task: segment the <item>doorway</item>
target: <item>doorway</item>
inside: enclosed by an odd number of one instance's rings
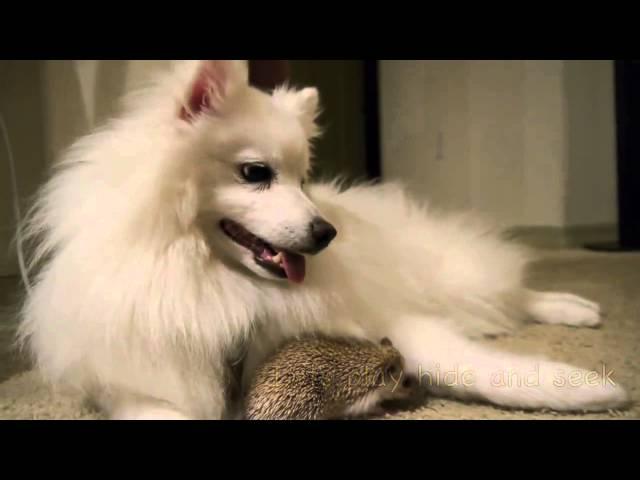
[[[618,170],[619,237],[619,247],[624,250],[640,250],[640,61],[615,61],[616,105]]]
[[[377,61],[349,60],[291,60],[290,64],[291,70],[291,84],[296,87],[313,86],[319,89],[322,109],[319,121],[324,133],[315,145],[315,165],[314,177],[319,179],[340,176],[348,180],[374,179],[380,176],[377,68]]]

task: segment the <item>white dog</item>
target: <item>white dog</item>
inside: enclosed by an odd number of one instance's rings
[[[31,265],[41,265],[23,309],[20,334],[47,380],[80,389],[106,409],[111,418],[224,418],[229,415],[227,396],[230,383],[227,365],[251,346],[246,363],[248,373],[280,339],[311,331],[371,338],[389,337],[407,359],[406,368],[428,381],[433,391],[522,409],[603,410],[624,406],[629,399],[623,388],[610,382],[586,382],[573,386],[559,380],[561,372],[589,372],[569,365],[495,351],[474,343],[473,336],[507,332],[524,320],[589,327],[600,323],[599,305],[571,294],[534,292],[523,286],[523,270],[529,258],[520,247],[503,241],[492,229],[468,216],[443,216],[411,201],[398,185],[358,186],[342,192],[334,185],[304,183],[310,167],[310,143],[317,134],[318,91],[280,88],[270,95],[248,86],[246,61],[190,61],[181,63],[149,88],[130,97],[123,115],[75,144],[40,193],[25,226],[26,235],[35,241]],[[537,382],[496,385],[495,376],[504,373],[524,379],[536,370]],[[458,371],[462,382],[434,382],[438,372]]]

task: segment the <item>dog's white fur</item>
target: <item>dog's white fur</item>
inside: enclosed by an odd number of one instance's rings
[[[123,115],[74,144],[40,193],[26,225],[27,235],[36,241],[31,264],[41,263],[32,294],[24,304],[20,334],[47,380],[76,387],[92,397],[115,418],[224,418],[227,413],[227,362],[241,354],[244,343],[251,339],[246,371],[250,371],[279,339],[309,331],[366,337],[376,341],[387,335],[407,358],[407,368],[416,374],[452,370],[470,373],[472,381],[432,389],[461,398],[475,398],[510,407],[568,410],[600,410],[623,406],[629,398],[621,386],[605,385],[558,386],[556,372],[585,371],[568,365],[491,350],[473,342],[473,337],[507,332],[528,318],[541,322],[591,326],[601,322],[598,305],[570,294],[532,292],[523,286],[523,272],[529,257],[522,248],[502,240],[492,228],[468,215],[443,215],[408,198],[399,185],[357,186],[341,192],[333,183],[299,187],[310,166],[309,143],[316,134],[317,91],[280,88],[271,95],[249,88],[245,61],[182,62],[152,85],[129,98]],[[221,218],[230,217],[272,244],[293,246],[304,236],[310,218],[320,214],[337,228],[338,236],[325,251],[307,258],[307,279],[299,285],[273,278],[254,262],[251,254],[225,236],[217,225]],[[279,173],[271,188],[259,191],[237,179],[238,163],[248,159],[269,162]],[[179,115],[200,75],[213,76],[207,107],[186,120]],[[495,386],[494,375],[506,371],[524,378],[537,368],[539,384]]]

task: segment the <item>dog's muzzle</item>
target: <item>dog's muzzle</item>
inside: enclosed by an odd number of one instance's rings
[[[306,249],[303,253],[315,254],[318,253],[327,247],[336,236],[337,232],[333,225],[329,223],[321,217],[315,217],[310,224],[309,228],[312,241],[310,248]]]

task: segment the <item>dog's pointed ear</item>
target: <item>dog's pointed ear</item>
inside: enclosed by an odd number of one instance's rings
[[[316,121],[320,113],[319,100],[319,94],[317,89],[312,87],[304,88],[300,90],[295,90],[284,85],[275,89],[272,95],[275,102],[298,117],[306,134],[307,138],[311,139],[316,137],[321,133]]]
[[[246,61],[234,60],[203,60],[198,63],[195,75],[190,84],[184,101],[179,114],[180,118],[191,123],[199,114],[204,113],[216,114],[221,112],[225,104],[239,89],[248,86],[248,69]]]
[[[297,97],[297,107],[303,127],[308,137],[311,138],[318,136],[320,131],[316,121],[320,113],[319,102],[319,93],[317,89],[312,87],[302,88],[296,95]]]

